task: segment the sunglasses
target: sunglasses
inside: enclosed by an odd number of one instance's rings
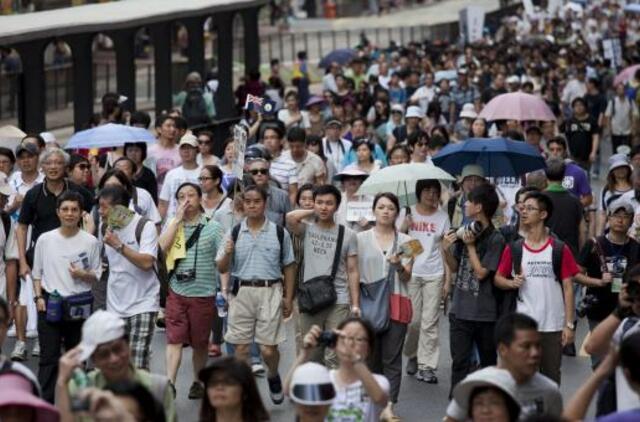
[[[264,175],[268,175],[269,171],[268,169],[254,169],[249,171],[251,175],[255,175],[253,176],[260,174]]]

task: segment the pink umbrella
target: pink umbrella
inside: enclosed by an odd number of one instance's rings
[[[478,116],[489,121],[502,120],[531,121],[555,121],[556,119],[553,113],[546,103],[539,97],[529,94],[521,92],[515,92],[496,96],[488,103],[487,103]]]
[[[637,70],[640,69],[640,64],[636,64],[628,67],[623,70],[615,77],[614,82],[614,86],[620,84],[626,84],[629,80],[633,78]]]

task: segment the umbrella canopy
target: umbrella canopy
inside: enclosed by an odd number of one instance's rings
[[[489,121],[504,120],[529,121],[555,121],[556,119],[553,113],[546,103],[540,98],[536,96],[522,92],[515,92],[498,95],[487,103],[478,116]]]
[[[623,70],[615,77],[614,82],[614,86],[621,83],[625,84],[634,77],[635,74],[638,69],[640,69],[640,64],[636,64],[628,67]]]
[[[518,176],[536,170],[545,168],[545,161],[540,152],[530,145],[520,141],[515,141],[503,138],[472,138],[462,143],[447,145],[437,154],[432,159],[435,164],[451,174],[459,175],[467,164],[477,164],[482,166],[486,177],[501,177]]]
[[[640,13],[640,4],[634,3],[632,4],[628,4],[624,7],[624,11],[627,12],[636,13]]]
[[[143,142],[155,142],[155,138],[147,129],[117,124],[110,123],[78,132],[71,137],[66,147],[67,149],[86,148],[105,148],[122,146],[126,143]]]
[[[342,49],[337,49],[333,51],[328,54],[319,62],[318,67],[327,69],[333,62],[335,62],[341,65],[344,65],[348,63],[357,56],[357,51],[353,49],[346,48]]]
[[[416,182],[425,179],[434,179],[443,182],[450,182],[455,180],[455,178],[442,169],[437,167],[432,164],[420,163],[410,163],[386,167],[372,174],[363,182],[358,191],[358,195],[373,195],[383,192],[389,192],[393,193],[399,197],[401,203],[408,205],[415,204],[416,202],[415,192]]]
[[[14,150],[26,135],[27,134],[15,126],[8,125],[0,127],[0,145],[9,149]]]

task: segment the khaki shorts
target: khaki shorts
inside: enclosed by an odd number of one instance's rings
[[[251,344],[254,338],[256,343],[270,346],[277,345],[285,340],[282,312],[283,288],[281,282],[269,287],[257,287],[241,286],[236,297],[229,303],[228,324],[225,341],[232,344]]]

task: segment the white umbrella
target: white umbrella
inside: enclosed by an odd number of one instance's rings
[[[0,146],[2,146],[11,149],[13,152],[18,145],[21,141],[27,134],[15,126],[7,125],[0,127]]]

